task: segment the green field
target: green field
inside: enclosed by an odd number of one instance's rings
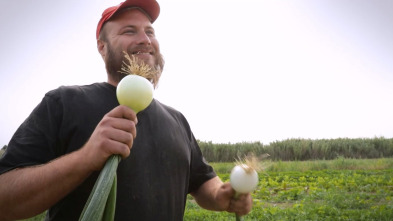
[[[265,172],[259,174],[260,180],[258,189],[253,193],[254,205],[252,212],[243,218],[246,220],[370,220],[393,220],[393,172],[392,168],[393,159],[357,160],[340,158],[335,160],[325,161],[276,162],[268,164]],[[184,220],[235,220],[233,214],[206,211],[199,208],[190,198],[188,202]],[[220,172],[219,176],[224,180],[228,180],[231,164],[213,164]]]
[[[259,173],[259,186],[253,194],[254,204],[252,212],[243,218],[246,220],[353,220],[393,220],[393,158],[369,159],[351,159],[339,158],[335,160],[273,162],[267,161],[263,163],[265,170]],[[190,195],[187,202],[184,221],[198,220],[203,221],[208,220],[217,221],[235,220],[234,215],[226,212],[214,212],[201,209],[194,201]],[[234,163],[211,163],[223,181],[228,181],[230,171]],[[42,215],[38,218],[27,220],[43,220]]]

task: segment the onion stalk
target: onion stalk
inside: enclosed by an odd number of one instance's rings
[[[107,203],[107,200],[112,188],[115,184],[114,180],[116,175],[116,171],[118,164],[120,160],[120,156],[116,155],[112,155],[107,161],[104,167],[100,173],[98,178],[88,199],[83,210],[79,220],[81,221],[102,220],[103,215],[105,207]],[[114,191],[111,195],[116,195],[116,185]],[[113,212],[113,217],[106,220],[114,220],[114,210]],[[111,203],[116,202],[112,199]]]

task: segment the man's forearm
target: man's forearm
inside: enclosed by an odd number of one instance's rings
[[[38,214],[44,211],[53,205],[69,193],[85,180],[90,175],[91,171],[83,165],[83,153],[79,150],[42,165],[17,169],[8,172],[0,176],[0,220],[12,220],[30,217]]]
[[[226,209],[223,207],[222,202],[218,202],[217,199],[217,192],[219,191],[223,184],[219,177],[215,177],[202,184],[202,186],[196,192],[191,194],[195,199],[199,206],[200,206],[205,209],[217,211],[221,211]]]

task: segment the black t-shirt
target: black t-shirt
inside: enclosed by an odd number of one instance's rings
[[[118,180],[118,189],[115,220],[182,220],[186,201],[187,194],[196,190],[206,181],[216,176],[213,170],[204,160],[198,145],[184,116],[174,109],[165,105],[154,99],[148,108],[138,113],[137,136],[132,147],[130,156],[120,162],[117,172]],[[42,101],[18,129],[10,141],[5,154],[0,160],[0,174],[15,168],[43,164],[78,149],[84,145],[103,116],[119,104],[116,98],[116,88],[106,83],[98,83],[90,85],[61,87],[46,94]],[[80,215],[99,173],[97,171],[72,192],[48,210],[47,220],[78,220]]]

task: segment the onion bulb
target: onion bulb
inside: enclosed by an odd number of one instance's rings
[[[145,78],[138,75],[127,75],[120,81],[117,87],[116,92],[117,97],[119,104],[127,106],[132,109],[137,113],[143,110],[148,107],[153,99],[153,85]]]
[[[258,181],[258,174],[255,169],[254,169],[246,164],[239,164],[234,167],[231,172],[230,177],[230,182],[233,189],[238,193],[245,194],[253,191],[257,187]]]

